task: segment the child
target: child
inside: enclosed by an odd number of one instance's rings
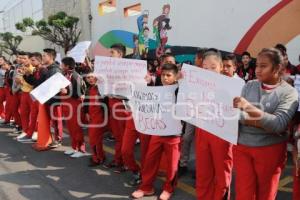
[[[254,199],[275,200],[281,173],[285,165],[287,157],[286,152],[288,136],[286,132],[288,124],[294,116],[298,106],[298,95],[296,90],[286,82],[281,79],[282,73],[283,55],[276,49],[275,48],[263,49],[258,55],[257,59],[256,74],[257,80],[251,81],[244,86],[241,97],[235,98],[233,103],[235,107],[242,110],[242,118],[240,121],[238,144],[234,149],[234,161],[236,172],[236,200]]]
[[[151,136],[151,137],[143,168],[141,172],[142,182],[138,190],[132,193],[132,197],[136,199],[142,198],[144,196],[148,196],[154,194],[153,182],[159,169],[161,157],[165,152],[167,161],[167,171],[166,180],[163,187],[163,191],[158,199],[165,200],[169,200],[174,190],[177,182],[176,177],[179,159],[180,154],[179,150],[180,142],[180,136]],[[161,80],[163,85],[172,85],[177,82],[178,70],[177,66],[174,64],[166,64],[162,66]]]
[[[248,81],[255,79],[255,67],[252,66],[251,61],[251,56],[249,52],[243,52],[242,57],[242,66],[240,66],[237,70],[237,74],[243,79],[247,82]]]
[[[86,93],[85,98],[84,112],[86,113],[86,117],[88,121],[88,130],[89,140],[92,156],[89,166],[93,167],[104,163],[105,159],[103,148],[103,142],[104,126],[107,121],[107,112],[105,117],[104,115],[103,104],[100,98],[101,98],[98,90],[97,83],[96,85],[97,79],[93,73],[89,73],[85,78],[89,86]]]
[[[110,118],[109,120],[112,133],[115,139],[115,152],[114,159],[112,162],[102,165],[106,168],[114,168],[114,172],[116,173],[120,173],[124,171],[125,170],[123,165],[122,154],[121,152],[123,136],[125,128],[125,123],[126,123],[124,119],[125,115],[125,108],[122,102],[123,98],[125,97],[118,96],[114,95],[116,96],[110,96],[109,99],[109,112]],[[111,57],[118,58],[123,58],[126,54],[126,48],[124,45],[120,44],[115,44],[111,46],[110,53]]]
[[[244,80],[239,77],[236,73],[237,65],[237,60],[235,55],[233,54],[229,54],[223,57],[223,72],[222,72],[224,75],[238,79],[244,82]]]
[[[81,118],[82,120],[81,113],[79,109],[85,94],[85,86],[84,82],[82,78],[75,70],[75,60],[70,57],[66,57],[62,59],[61,67],[64,75],[67,79],[69,79],[71,83],[68,87],[61,89],[62,99],[63,105],[62,110],[63,108],[63,114],[66,118],[66,124],[71,138],[71,142],[72,150],[68,150],[64,152],[64,153],[72,158],[77,158],[81,157],[85,155],[85,146],[83,132],[81,125]]]
[[[232,158],[232,145],[228,142],[200,128],[196,128],[196,185],[197,199],[201,200],[222,199],[229,199],[229,195],[230,193],[229,189],[231,181],[231,176],[233,163]],[[219,51],[214,49],[210,49],[204,54],[203,67],[204,69],[212,71],[216,73],[221,73],[223,69],[222,59],[221,55]]]

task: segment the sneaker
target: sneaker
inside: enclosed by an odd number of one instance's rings
[[[28,135],[24,132],[23,132],[18,136],[16,138],[17,140],[26,136]]]
[[[153,196],[155,192],[154,191],[154,190],[148,192],[141,190],[137,190],[135,191],[131,194],[131,197],[134,199],[139,199],[145,196]]]
[[[16,126],[16,128],[14,132],[12,133],[15,134],[21,134],[22,132],[22,127]]]
[[[31,137],[30,137],[26,135],[23,137],[17,138],[17,141],[20,142],[31,142],[31,140],[32,142]]]
[[[134,187],[140,185],[141,181],[141,176],[139,172],[133,172],[132,179],[129,183],[129,185]]]
[[[70,149],[71,150],[67,150],[63,153],[66,155],[71,155],[77,152],[76,150]]]
[[[48,147],[51,148],[51,149],[60,147],[62,144],[62,142],[60,141],[55,141],[57,140],[53,141],[51,144],[50,143]]]
[[[34,132],[31,138],[32,140],[32,141],[36,142],[38,137],[38,133],[36,132]]]
[[[85,153],[78,151],[76,152],[69,157],[74,158],[79,158],[87,155],[85,154],[87,153]]]
[[[159,200],[169,200],[171,198],[172,194],[173,193],[170,193],[164,190],[159,197]]]

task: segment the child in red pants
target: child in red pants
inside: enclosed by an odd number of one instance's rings
[[[177,172],[180,154],[180,144],[181,136],[151,136],[150,142],[144,163],[144,165],[141,172],[142,182],[138,190],[132,193],[132,198],[137,199],[154,194],[154,190],[153,185],[154,181],[159,169],[161,157],[164,152],[167,158],[166,162],[167,164],[166,179],[163,187],[163,191],[158,199],[162,200],[166,200],[170,199],[175,188],[177,181]],[[161,80],[163,85],[174,85],[177,81],[178,67],[174,64],[166,64],[162,66]]]
[[[80,109],[84,97],[85,91],[85,84],[82,78],[75,70],[75,60],[70,57],[66,57],[62,59],[61,66],[65,77],[69,79],[72,84],[66,88],[61,89],[61,94],[65,96],[62,97],[63,107],[63,114],[66,119],[66,123],[71,139],[71,143],[72,149],[65,151],[65,154],[70,156],[72,158],[77,158],[81,157],[85,155],[85,146],[83,132],[81,124],[82,124],[82,113]]]
[[[86,113],[86,117],[88,122],[88,133],[90,146],[92,155],[89,166],[93,167],[104,163],[105,159],[103,148],[103,136],[105,129],[105,125],[108,123],[107,112],[104,116],[104,109],[103,104],[100,99],[101,98],[96,84],[97,80],[95,76],[91,73],[86,75],[86,80],[89,86],[86,93],[85,97],[84,106],[84,112]]]

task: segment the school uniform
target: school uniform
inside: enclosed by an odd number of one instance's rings
[[[260,120],[260,123],[263,128],[257,128],[240,124],[239,132],[238,145],[234,147],[234,163],[236,171],[236,200],[242,200],[254,199],[261,200],[275,200],[281,173],[285,165],[287,157],[286,147],[288,138],[286,131],[288,124],[294,116],[298,106],[298,96],[297,91],[284,81],[281,81],[277,86],[270,88],[256,80],[249,82],[243,87],[242,96],[250,102],[257,102],[261,104],[264,110],[264,114]]]
[[[105,119],[104,110],[101,104],[102,104],[101,98],[98,89],[99,88],[95,85],[89,87],[86,93],[86,97],[84,101],[84,111],[89,114],[89,118],[88,129],[89,142],[91,150],[92,155],[92,159],[94,163],[101,163],[105,160],[105,156],[103,148],[103,137],[105,129]]]
[[[12,117],[13,119],[14,117],[14,121],[17,126],[20,127],[22,126],[21,121],[21,120],[18,108],[19,106],[20,93],[19,92],[15,93],[14,94],[12,90],[13,80],[14,82],[13,78],[15,70],[13,69],[11,69],[7,71],[5,75],[5,85],[6,97],[5,114],[5,118],[4,123],[9,123]]]
[[[62,115],[62,109],[60,103],[61,102],[60,98],[61,98],[59,94],[58,94],[52,98],[45,103],[45,108],[48,115],[49,122],[47,123],[51,124],[54,129],[54,136],[51,138],[57,142],[61,143],[62,141],[63,130]],[[54,63],[46,67],[47,71],[46,78],[46,80],[50,78],[52,76],[57,73],[62,73],[61,69],[60,68],[57,64]]]
[[[65,77],[70,80],[71,84],[65,89],[67,89],[67,93],[66,95],[62,95],[62,109],[64,118],[66,118],[66,125],[68,129],[71,139],[71,145],[73,149],[73,150],[83,152],[83,153],[86,151],[85,146],[83,133],[82,126],[83,112],[81,104],[82,104],[82,100],[79,98],[85,94],[85,86],[84,82],[82,78],[75,70],[72,70],[65,73]]]
[[[4,110],[4,102],[6,101],[6,97],[5,82],[5,76],[6,70],[5,70],[1,68],[0,69],[0,114],[1,118],[4,118],[5,117]]]

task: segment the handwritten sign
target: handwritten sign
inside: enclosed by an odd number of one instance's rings
[[[32,90],[30,94],[37,100],[42,104],[43,104],[60,92],[61,88],[64,88],[71,84],[69,80],[66,78],[60,73],[56,73],[36,88],[33,90]]]
[[[135,86],[147,86],[145,79],[144,79],[147,73],[147,63],[146,61],[130,59],[125,59],[106,57],[97,56],[95,59],[95,69],[94,73],[95,73],[98,79],[98,86],[100,94],[105,95],[118,95],[126,97],[130,97]]]
[[[91,41],[82,41],[84,42],[79,42],[76,46],[69,51],[67,55],[70,57],[74,58],[75,62],[79,63],[83,63],[85,60],[85,58],[87,54],[88,49],[91,43]]]
[[[182,69],[182,72],[184,77],[179,83],[179,89],[176,108],[176,115],[178,118],[188,122],[213,134],[231,143],[236,144],[238,137],[238,127],[239,113],[238,109],[233,108],[233,99],[238,96],[240,96],[244,84],[241,80],[229,77],[206,70],[185,64]]]
[[[175,116],[174,112],[175,110],[175,91],[178,87],[176,84],[171,86],[147,87],[138,87],[133,90],[132,98],[129,102],[133,115],[136,129],[140,132],[144,134],[164,136],[173,135],[177,135],[181,134],[182,130],[182,125],[180,120],[174,118]]]
[[[297,75],[293,78],[295,79],[294,82],[294,86],[297,90],[298,91],[299,101],[300,99],[300,76],[298,75]],[[299,104],[298,111],[300,111],[300,106]]]

